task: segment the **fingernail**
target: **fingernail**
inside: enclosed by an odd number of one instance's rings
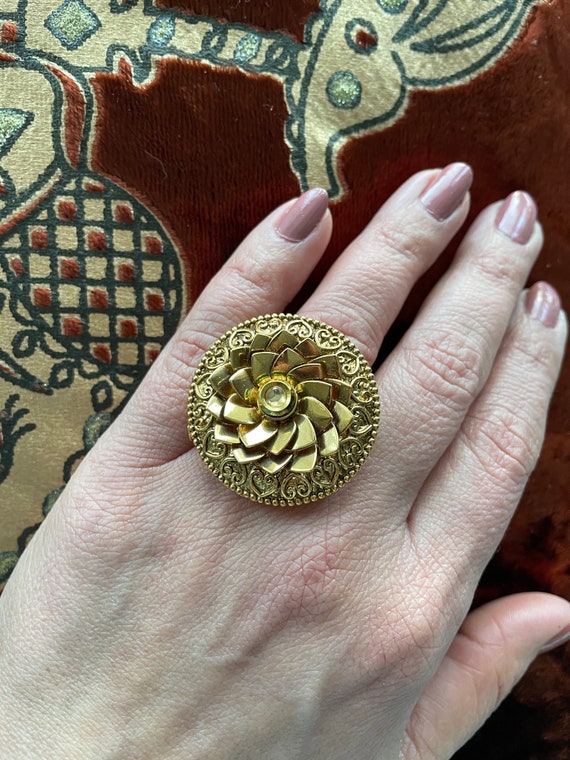
[[[559,295],[553,287],[545,282],[536,282],[528,291],[525,298],[525,312],[532,318],[549,328],[554,328],[557,323],[561,308],[561,303]]]
[[[276,230],[281,237],[290,242],[297,243],[303,241],[317,226],[323,217],[328,207],[329,199],[326,190],[319,187],[308,191],[301,195],[293,205],[286,210],[285,214],[277,225]]]
[[[503,203],[499,210],[496,221],[497,229],[515,242],[522,244],[527,244],[532,236],[537,217],[537,208],[536,204],[530,195],[521,191],[516,191],[509,196]]]
[[[453,163],[444,168],[430,183],[421,196],[421,200],[427,211],[438,221],[443,221],[449,218],[461,205],[473,181],[473,171],[469,165],[462,163]]]
[[[542,654],[551,651],[556,648],[565,644],[570,641],[570,625],[564,629],[556,636],[549,642],[548,642],[540,649],[539,653]]]

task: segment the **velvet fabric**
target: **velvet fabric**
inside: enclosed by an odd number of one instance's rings
[[[0,0],[0,582],[6,580],[25,547],[87,451],[115,417],[199,293],[245,234],[278,204],[312,186],[324,186],[330,195],[336,231],[309,290],[385,199],[412,171],[467,160],[476,171],[471,218],[487,204],[521,187],[537,198],[546,235],[545,249],[530,278],[550,280],[570,304],[570,220],[566,207],[570,192],[570,0],[309,0],[225,2],[208,0]],[[483,579],[476,602],[523,589],[550,590],[570,598],[570,524],[567,511],[570,476],[570,364],[567,360],[553,405],[543,456],[505,540]],[[570,757],[570,654],[568,648],[541,657],[499,712],[459,757],[561,760]],[[424,295],[448,264],[454,247],[416,287],[387,342],[386,351],[410,323]]]

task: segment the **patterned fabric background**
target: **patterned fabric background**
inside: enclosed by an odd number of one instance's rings
[[[522,186],[539,201],[548,243],[532,277],[550,279],[570,305],[570,219],[565,208],[570,191],[570,0],[247,0],[0,0],[0,583],[6,580],[20,555],[80,461],[121,408],[202,288],[252,226],[275,206],[311,186],[324,185],[331,197],[336,232],[317,279],[394,188],[415,170],[463,159],[475,166],[474,211]],[[548,589],[570,597],[570,530],[567,512],[570,475],[570,367],[567,363],[554,406],[544,456],[506,539],[481,585],[479,601],[519,589]],[[486,729],[460,757],[569,759],[569,651],[543,656]],[[423,295],[447,264],[444,260],[427,275],[411,298],[391,339],[395,341],[410,321]]]

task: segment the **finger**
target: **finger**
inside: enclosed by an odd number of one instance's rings
[[[196,365],[213,342],[230,328],[251,317],[283,310],[297,293],[328,245],[332,229],[332,220],[328,209],[328,197],[325,190],[313,189],[271,214],[250,234],[204,290],[178,331],[164,349],[138,390],[116,422],[113,433],[121,443],[121,457],[132,454],[138,466],[150,466],[167,462],[190,448],[185,421],[188,388]],[[107,438],[107,451],[111,443]]]
[[[442,170],[422,172],[413,176],[386,202],[363,232],[345,251],[331,268],[313,295],[302,308],[303,313],[329,323],[350,337],[371,364],[375,360],[384,336],[399,312],[413,285],[443,251],[464,222],[469,208],[468,192],[473,176],[472,170],[466,164],[454,163]]]
[[[421,491],[410,516],[410,527],[419,543],[439,547],[460,576],[473,580],[480,574],[503,534],[538,458],[544,436],[548,407],[561,366],[567,332],[567,322],[556,293],[547,283],[538,283],[522,297],[486,387],[469,411],[456,438]]]
[[[379,374],[383,403],[383,429],[390,431],[390,436],[380,436],[380,445],[377,450],[389,479],[391,493],[408,496],[411,502],[425,479],[454,438],[468,409],[486,381],[519,295],[542,245],[542,231],[536,220],[536,207],[531,197],[521,192],[512,194],[504,203],[488,207],[476,221],[466,236],[450,269],[431,294],[413,325]]]
[[[520,679],[536,656],[570,639],[570,604],[562,599],[547,594],[528,593],[505,598],[489,603],[470,614],[452,644],[436,674],[421,696],[410,719],[402,754],[403,760],[441,760],[451,757],[475,732],[499,705]]]

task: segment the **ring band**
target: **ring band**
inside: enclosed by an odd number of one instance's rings
[[[213,344],[197,367],[188,395],[188,432],[200,456],[214,475],[235,492],[254,501],[277,506],[292,506],[323,499],[350,481],[363,464],[373,444],[378,429],[380,406],[377,386],[372,370],[356,346],[338,330],[320,321],[298,315],[274,314],[251,319],[231,329]]]

